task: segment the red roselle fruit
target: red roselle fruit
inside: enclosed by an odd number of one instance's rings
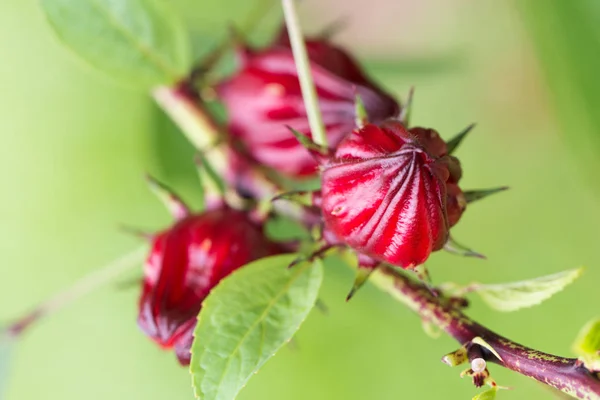
[[[144,333],[164,349],[173,349],[180,363],[186,366],[190,361],[190,350],[197,316],[207,295],[222,279],[238,268],[254,260],[282,252],[280,247],[265,237],[261,222],[254,219],[249,212],[234,209],[223,203],[213,205],[203,212],[198,214],[190,213],[180,200],[171,194],[169,200],[177,220],[173,226],[153,236],[151,251],[144,268],[144,277],[139,305],[138,324]]]
[[[353,131],[338,147],[333,157],[325,163],[322,176],[321,205],[325,228],[360,254],[404,268],[413,268],[424,263],[432,252],[443,248],[449,237],[449,227],[458,221],[466,203],[458,200],[462,193],[456,184],[461,174],[460,163],[453,157],[448,155],[446,144],[435,131],[421,128],[408,129],[399,121],[390,120],[379,125],[369,124]],[[448,182],[453,182],[452,189],[448,190]],[[448,203],[452,209],[447,210]]]
[[[268,48],[255,51],[245,47],[238,50],[241,68],[233,77],[219,84],[216,88],[219,97],[229,111],[229,131],[233,138],[238,139],[248,157],[286,176],[296,178],[311,176],[316,173],[317,163],[298,142],[286,127],[291,127],[307,136],[311,136],[293,56],[287,35],[283,33],[279,39]],[[355,60],[343,50],[325,40],[310,39],[306,42],[312,72],[327,133],[329,146],[335,147],[354,127],[355,115],[354,103],[357,95],[361,97],[370,120],[376,122],[382,121],[399,113],[399,104],[365,75]]]

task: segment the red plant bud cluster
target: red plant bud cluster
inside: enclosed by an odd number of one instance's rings
[[[242,66],[236,74],[216,87],[219,98],[224,103],[229,114],[229,133],[240,142],[247,153],[253,160],[286,176],[295,178],[313,176],[317,173],[317,163],[288,130],[288,126],[311,138],[311,134],[294,59],[287,35],[283,33],[280,38],[267,48],[260,50],[253,50],[245,47],[238,50],[238,57]],[[355,100],[357,95],[361,97],[370,120],[378,122],[394,116],[400,111],[398,103],[366,76],[354,59],[342,49],[324,40],[306,40],[312,74],[314,79],[329,143],[333,148],[353,129],[355,121]]]
[[[408,128],[395,100],[371,81],[348,53],[324,40],[307,40],[307,45],[312,73],[326,129],[328,149],[310,142],[311,135],[293,55],[286,35],[282,35],[276,42],[264,50],[237,49],[242,66],[234,76],[217,85],[216,90],[229,112],[229,149],[234,152],[223,178],[234,186],[251,187],[256,175],[252,165],[261,164],[289,178],[301,178],[321,172],[322,188],[313,194],[312,205],[305,207],[307,228],[322,223],[325,246],[347,246],[357,253],[360,268],[352,294],[367,278],[369,273],[382,262],[409,269],[423,264],[431,254],[449,243],[449,229],[458,222],[466,207],[467,197],[458,185],[463,173],[459,161],[451,154],[468,130],[447,144],[434,129]],[[201,214],[191,214],[188,208],[173,195],[168,194],[177,222],[170,228],[153,236],[152,249],[145,266],[138,320],[140,328],[161,347],[174,350],[181,364],[188,364],[196,318],[207,295],[226,276],[247,263],[285,250],[265,237],[262,221],[257,221],[250,210],[238,210],[219,200]],[[469,192],[470,199],[476,199],[498,190]]]

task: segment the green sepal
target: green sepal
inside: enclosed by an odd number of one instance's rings
[[[465,191],[464,194],[467,205],[474,202],[485,198],[489,196],[510,189],[506,186],[499,187],[490,189],[474,190]]]
[[[359,266],[356,271],[355,279],[352,287],[346,298],[346,301],[349,301],[356,293],[366,282],[370,276],[376,268],[367,268]]]
[[[449,237],[446,243],[443,248],[447,252],[459,255],[466,257],[472,257],[482,259],[486,259],[486,256],[471,249],[461,244],[456,241],[451,237]]]
[[[190,215],[190,210],[180,197],[175,194],[170,188],[156,179],[149,175],[146,175],[147,182],[150,189],[158,198],[164,204],[167,209],[176,220],[180,220]]]
[[[319,155],[328,155],[329,151],[327,147],[316,144],[314,141],[302,133],[289,126],[287,127],[300,143],[304,147],[312,153],[315,153]]]
[[[474,128],[476,124],[472,124],[468,126],[449,141],[447,143],[447,153],[449,154],[453,154],[470,131]]]

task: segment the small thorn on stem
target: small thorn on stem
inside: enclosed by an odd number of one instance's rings
[[[448,154],[453,154],[466,136],[476,125],[474,122],[473,124],[469,125],[453,138],[449,141],[447,143],[447,150]]]
[[[440,293],[438,289],[433,286],[431,277],[429,271],[425,265],[422,264],[412,269],[418,280],[422,282],[427,288],[431,294],[435,297],[439,297]]]
[[[455,351],[444,356],[441,360],[444,363],[452,367],[460,365],[468,361],[467,351],[464,346],[459,349]]]

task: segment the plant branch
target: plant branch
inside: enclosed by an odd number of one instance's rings
[[[316,144],[324,147],[328,146],[326,133],[318,103],[318,99],[310,68],[309,59],[294,4],[294,0],[282,0],[282,4],[284,15],[300,83],[313,140]]]
[[[586,369],[577,359],[561,357],[545,353],[523,346],[508,339],[475,322],[467,316],[458,308],[443,297],[436,297],[426,285],[409,278],[391,266],[383,266],[371,275],[370,282],[389,294],[415,312],[425,321],[436,325],[458,341],[462,345],[469,343],[476,337],[480,337],[498,353],[502,361],[489,352],[484,352],[485,359],[557,389],[575,398],[586,400],[600,400],[600,378]]]
[[[44,317],[50,316],[63,308],[95,290],[113,281],[123,273],[142,262],[147,252],[147,246],[145,245],[112,261],[106,265],[96,270],[85,276],[67,289],[58,293],[51,297],[7,327],[3,329],[2,334],[5,338],[11,338],[18,337],[35,323]]]
[[[443,297],[435,297],[429,288],[419,282],[414,281],[392,267],[383,266],[372,274],[369,281],[418,314],[422,319],[439,327],[453,337],[462,345],[469,343],[474,337],[481,337],[498,352],[503,361],[499,360],[489,352],[483,353],[487,361],[493,362],[518,373],[532,378],[572,396],[584,400],[600,400],[600,379],[590,372],[575,359],[559,357],[522,346],[492,331],[469,318],[456,306]],[[210,143],[217,134],[215,127],[209,123],[211,118],[189,98],[176,95],[173,89],[163,88],[155,92],[155,97],[163,108],[174,120],[194,144]],[[262,180],[262,190],[266,196],[276,193],[278,189],[266,180]],[[226,164],[219,164],[216,169],[219,174],[226,175]],[[288,209],[285,214],[294,215],[294,212]],[[218,151],[224,152],[226,148],[219,146]],[[299,209],[299,205],[287,205]]]

